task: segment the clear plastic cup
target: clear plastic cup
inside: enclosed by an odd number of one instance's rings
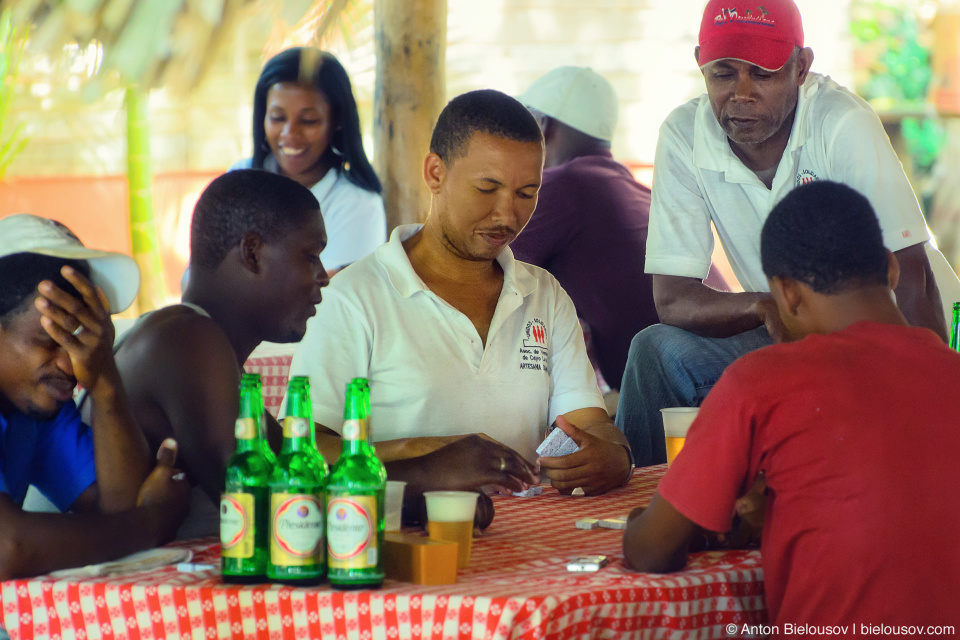
[[[676,407],[661,409],[664,427],[668,467],[672,463],[684,445],[687,433],[699,410],[697,407]]]
[[[479,495],[474,492],[452,491],[424,492],[427,511],[427,531],[430,539],[458,543],[458,568],[465,568],[469,566],[472,545],[474,516]]]
[[[400,481],[392,481],[388,480],[386,484],[385,507],[385,531],[392,532],[401,530],[401,518],[403,502],[403,498],[406,482]]]

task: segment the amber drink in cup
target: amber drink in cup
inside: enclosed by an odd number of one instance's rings
[[[687,433],[699,410],[697,407],[675,407],[661,409],[665,435],[667,461],[668,467],[672,463],[684,445]]]
[[[430,539],[458,543],[458,568],[465,568],[469,566],[473,534],[473,526],[478,494],[474,492],[452,491],[424,492],[427,511],[427,531]]]

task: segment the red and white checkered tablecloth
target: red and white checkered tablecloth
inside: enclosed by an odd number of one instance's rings
[[[262,374],[263,396],[265,408],[276,418],[286,391],[289,370],[292,359],[292,354],[260,357],[252,357],[245,362],[245,372]]]
[[[221,584],[218,571],[179,573],[172,567],[115,577],[63,581],[45,577],[0,583],[1,619],[14,640],[40,638],[93,640],[230,638],[372,640],[464,638],[476,640],[598,638],[724,638],[726,624],[761,624],[766,622],[762,569],[758,551],[729,551],[694,554],[685,571],[667,576],[627,572],[622,563],[620,530],[576,530],[574,520],[585,517],[616,517],[648,502],[665,467],[638,470],[631,484],[601,497],[566,497],[547,487],[541,496],[531,498],[495,497],[496,520],[482,537],[475,539],[471,567],[460,572],[457,585],[428,587],[388,581],[380,591],[336,592],[324,587],[301,589],[278,586],[238,586]],[[615,558],[609,566],[593,574],[568,573],[564,565],[571,556],[602,553]],[[182,544],[195,550],[195,562],[219,562],[219,545],[211,538]]]

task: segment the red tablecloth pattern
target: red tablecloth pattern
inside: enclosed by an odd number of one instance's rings
[[[601,497],[566,497],[546,487],[542,496],[530,498],[497,497],[495,523],[475,542],[471,567],[460,572],[457,585],[429,587],[387,581],[381,591],[337,592],[324,587],[305,589],[266,585],[240,587],[220,584],[218,571],[179,573],[172,567],[123,576],[64,581],[45,577],[0,584],[1,617],[13,640],[36,638],[95,640],[235,638],[369,640],[468,638],[479,640],[597,638],[725,638],[725,626],[766,623],[759,551],[732,551],[695,554],[685,571],[671,575],[635,574],[623,568],[620,530],[576,530],[573,521],[585,517],[616,517],[648,501],[665,468],[639,470],[630,485]],[[579,574],[565,571],[566,559],[581,554],[607,554],[614,560],[597,573]],[[212,538],[184,544],[195,550],[195,562],[219,562],[219,546]]]
[[[287,355],[260,357],[252,357],[245,362],[244,370],[249,373],[259,373],[262,377],[264,406],[276,419],[286,390],[289,370],[292,359],[292,354]]]

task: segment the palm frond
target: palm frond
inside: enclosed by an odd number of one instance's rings
[[[0,179],[1,181],[9,165],[26,144],[27,140],[22,122],[16,126],[11,133],[4,133],[8,127],[7,118],[13,94],[13,88],[28,35],[28,28],[15,26],[10,9],[5,9],[0,16]]]
[[[315,46],[328,49],[333,47],[338,41],[342,41],[348,48],[353,48],[356,37],[371,25],[373,9],[372,0],[313,0],[311,4],[297,21],[291,25],[280,17],[279,10],[275,16],[273,30],[264,48],[264,58],[268,58],[284,49],[294,46]],[[300,0],[286,0],[280,3],[284,5]]]

